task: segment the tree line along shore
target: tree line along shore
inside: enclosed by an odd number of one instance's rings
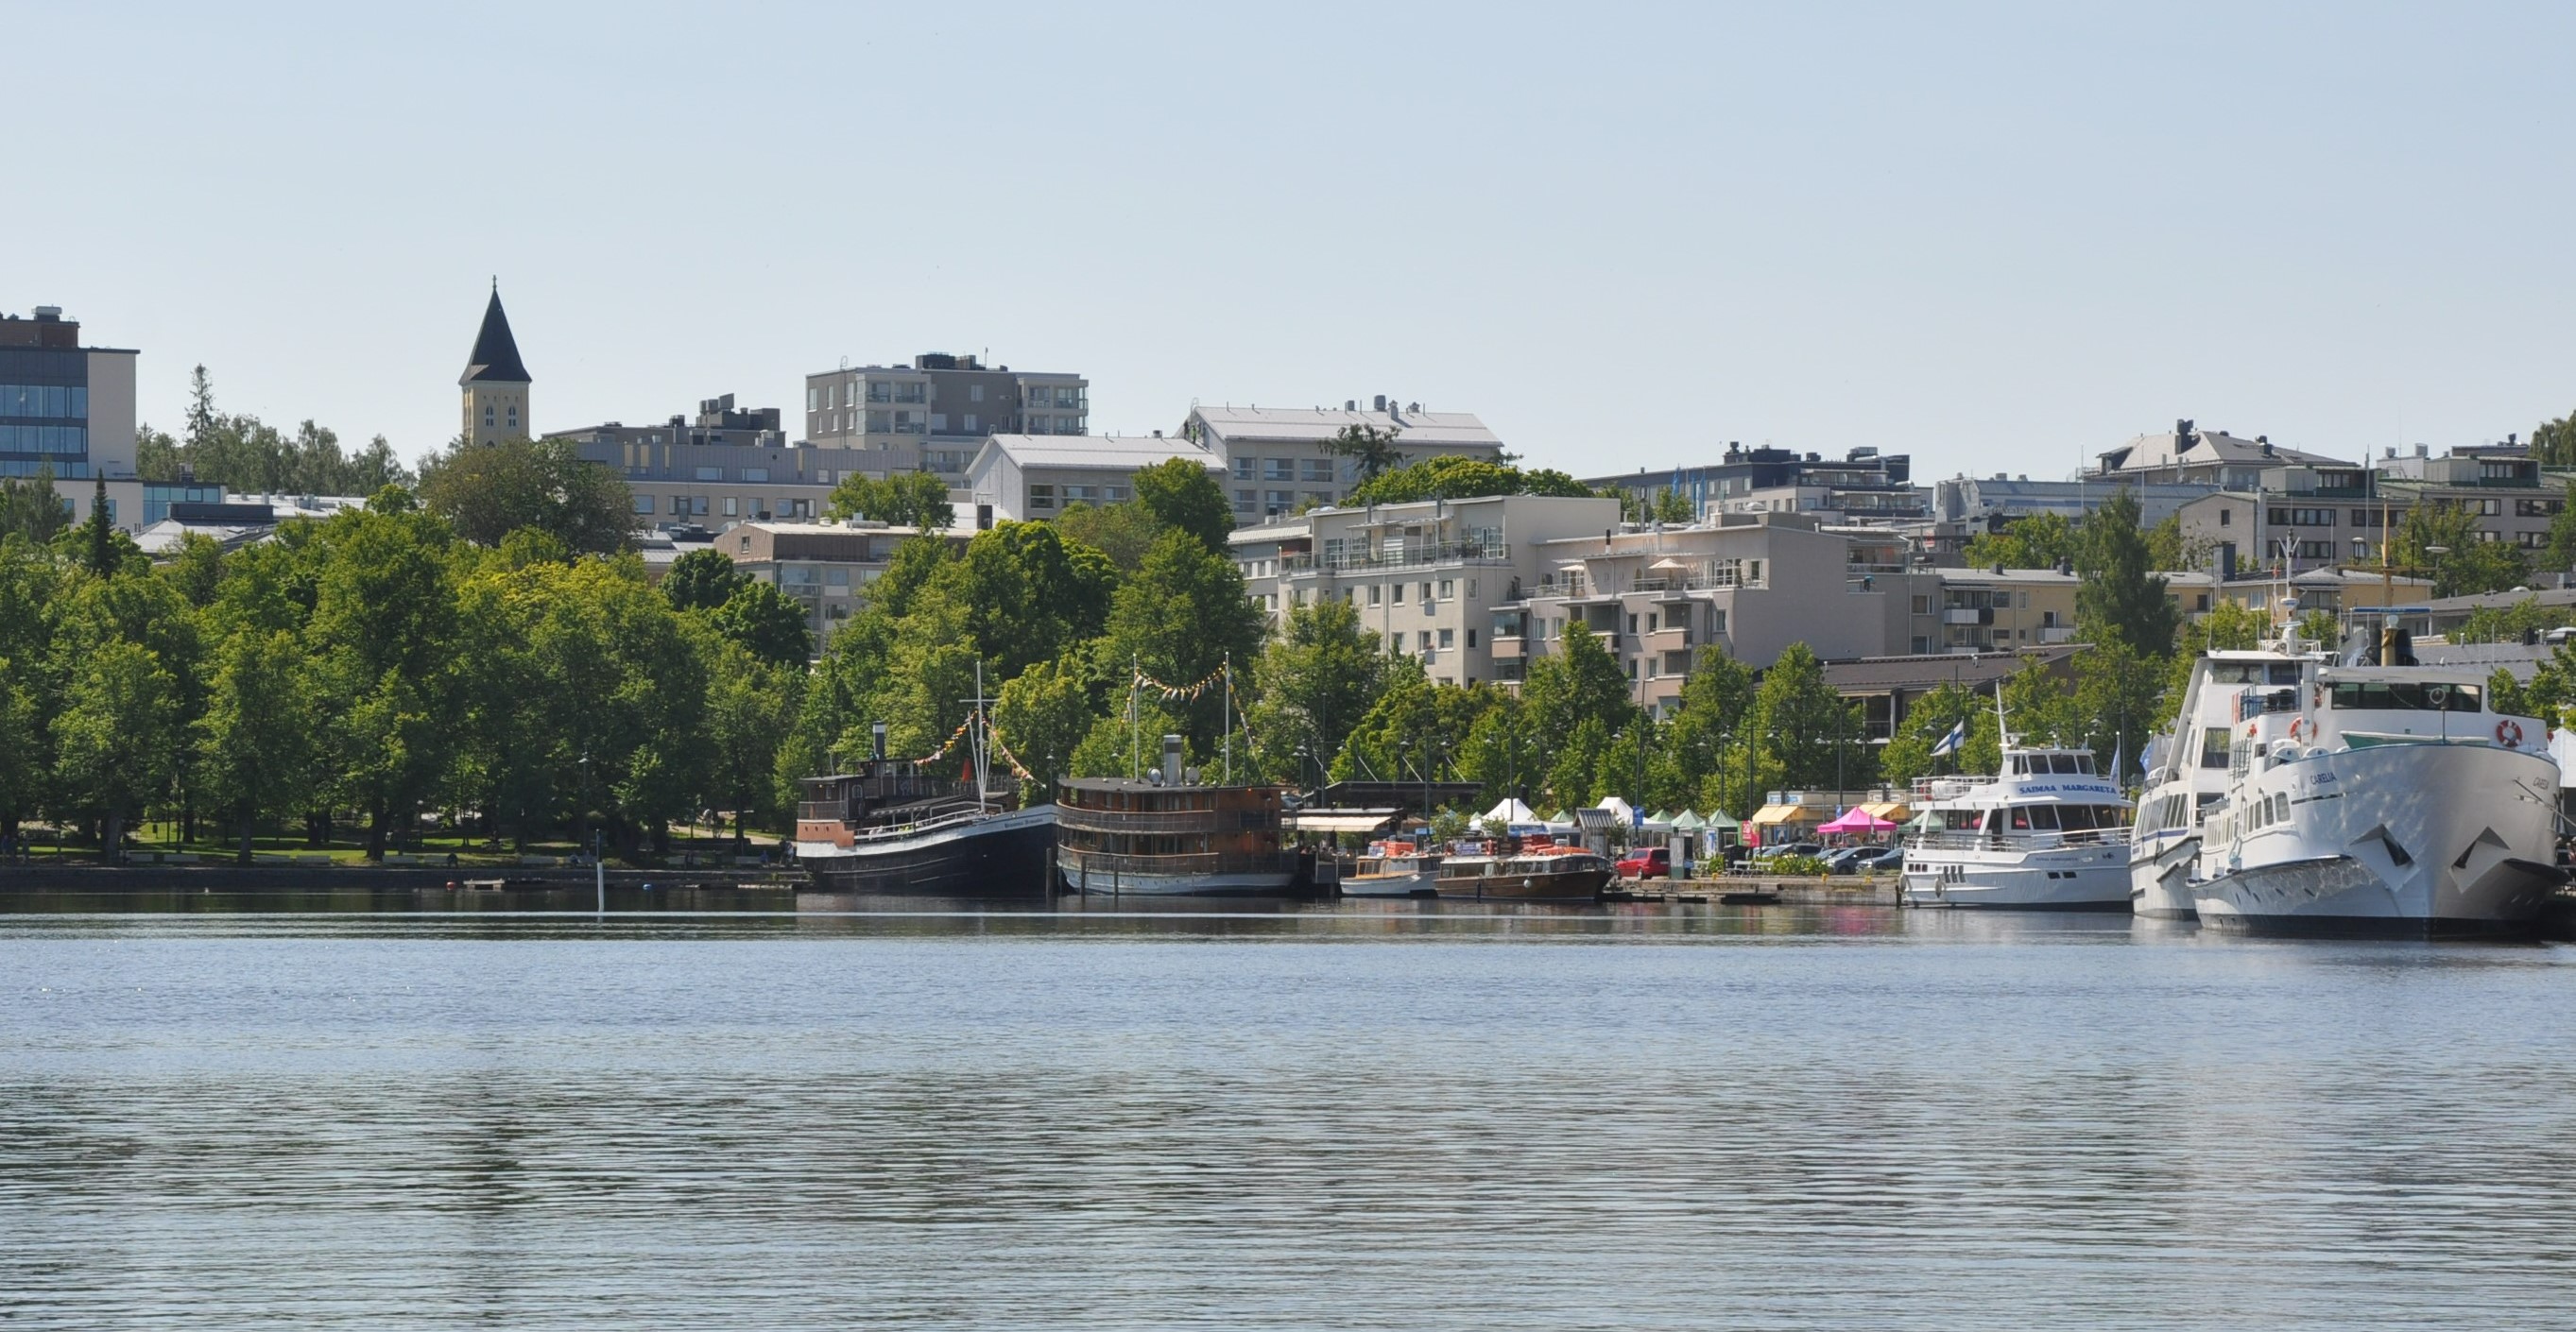
[[[1938,738],[1966,723],[1958,767],[1992,766],[1998,747],[1994,697],[1947,686],[1918,701],[1892,738],[1875,744],[1804,644],[1757,668],[1704,646],[1672,713],[1650,716],[1613,656],[1577,622],[1531,662],[1518,690],[1430,681],[1417,658],[1386,650],[1342,600],[1293,605],[1274,629],[1224,548],[1233,517],[1216,480],[1184,461],[1140,471],[1130,501],[948,538],[908,539],[818,658],[799,606],[713,550],[687,554],[657,583],[633,551],[623,482],[550,441],[450,449],[377,489],[363,508],[282,525],[272,539],[228,551],[199,536],[156,562],[102,518],[71,526],[46,485],[0,484],[0,851],[24,849],[34,831],[110,855],[145,818],[247,860],[257,844],[357,845],[373,860],[439,832],[491,848],[598,844],[635,859],[669,852],[674,826],[722,818],[737,833],[784,828],[801,778],[868,752],[871,724],[884,721],[894,757],[959,763],[955,740],[982,691],[1001,761],[1036,799],[1061,775],[1127,775],[1143,738],[1183,735],[1190,764],[1303,787],[1338,779],[1459,782],[1564,808],[1618,795],[1654,807],[1752,812],[1771,789],[1860,787],[1930,772]],[[2191,652],[2254,643],[2264,618],[2226,603],[2188,625],[2155,574],[2158,538],[2123,491],[2085,520],[2012,528],[1973,557],[2062,560],[2084,575],[2072,673],[2029,668],[1998,687],[2016,735],[2138,756]],[[1373,473],[1363,498],[1581,492],[1562,474],[1451,459]],[[935,477],[848,480],[830,516],[859,515],[937,533],[954,519]],[[2557,704],[2576,662],[2545,668],[2532,703]]]

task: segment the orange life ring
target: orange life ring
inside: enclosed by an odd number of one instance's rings
[[[2304,718],[2298,718],[2293,720],[2288,732],[2288,737],[2294,741],[2302,739],[2305,734]]]
[[[2495,731],[2497,740],[2509,748],[2519,748],[2523,740],[2523,731],[2517,722],[2507,718],[2498,722]]]

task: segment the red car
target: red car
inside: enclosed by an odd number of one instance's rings
[[[1670,877],[1671,869],[1669,848],[1656,847],[1637,850],[1617,862],[1615,868],[1620,877],[1639,881],[1657,877]]]

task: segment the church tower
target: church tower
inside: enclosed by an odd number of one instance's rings
[[[529,417],[530,376],[522,362],[498,294],[496,281],[466,368],[459,382],[463,395],[462,438],[471,445],[492,445],[506,440],[534,437]]]

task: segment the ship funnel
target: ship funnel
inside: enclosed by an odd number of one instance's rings
[[[1183,737],[1176,734],[1167,734],[1162,737],[1161,771],[1164,785],[1173,786],[1182,784]]]
[[[880,721],[872,724],[871,731],[871,758],[881,761],[887,757],[887,723]]]

